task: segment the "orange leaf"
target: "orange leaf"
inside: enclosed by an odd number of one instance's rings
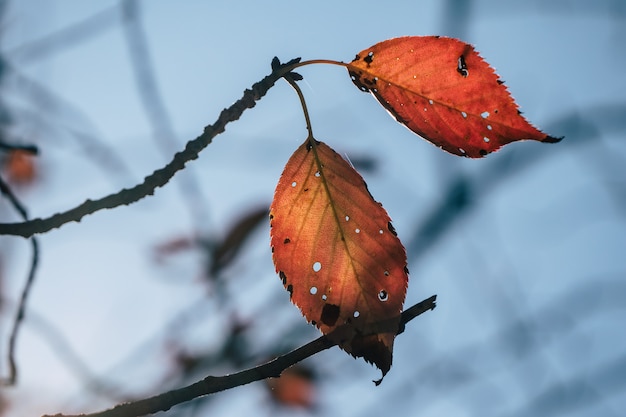
[[[373,199],[362,177],[339,155],[324,143],[307,139],[290,158],[278,183],[270,210],[272,251],[276,269],[291,297],[308,321],[327,334],[341,326],[342,331],[334,334],[335,340],[342,349],[377,366],[385,375],[391,367],[393,344],[406,291],[408,276],[406,253],[391,224],[389,216],[380,204]],[[373,325],[388,320],[387,327],[372,332]]]
[[[302,407],[306,409],[312,409],[315,404],[315,376],[312,371],[307,368],[297,365],[286,369],[282,372],[279,378],[270,378],[266,380],[273,398],[276,402],[284,406],[289,406]]]
[[[9,182],[19,185],[24,185],[32,183],[35,179],[37,175],[37,171],[33,154],[27,151],[17,149],[9,152],[5,161],[4,162],[3,170],[7,175]]]
[[[472,46],[456,39],[434,36],[421,37],[404,37],[387,40],[361,51],[347,67],[354,83],[363,91],[369,91],[397,120],[414,132],[450,153],[475,158],[482,157],[508,143],[519,140],[530,139],[545,142],[558,142],[561,138],[550,137],[538,130],[524,119],[506,88],[493,70],[479,55]]]

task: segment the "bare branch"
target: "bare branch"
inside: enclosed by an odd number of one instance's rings
[[[0,150],[14,151],[17,150],[27,152],[36,156],[39,152],[38,148],[34,145],[30,145],[30,144],[27,145],[11,144],[3,142],[0,138]]]
[[[323,336],[284,355],[278,357],[264,364],[236,373],[219,377],[209,376],[190,385],[145,399],[118,405],[108,410],[91,414],[83,414],[82,417],[135,417],[153,414],[160,411],[166,411],[174,406],[197,398],[268,378],[279,377],[284,370],[293,365],[324,350],[334,347],[335,343],[331,341],[332,333],[328,335]],[[406,324],[411,320],[429,310],[433,310],[436,306],[436,294],[404,311],[401,316],[401,325],[398,334],[402,333]],[[44,417],[80,417],[77,415],[69,415],[58,414]],[[343,332],[343,327],[338,327],[333,332]]]
[[[114,28],[119,21],[119,5],[116,4],[100,11],[78,22],[46,36],[27,43],[5,52],[11,61],[22,63],[26,63],[44,59],[52,55],[86,41],[110,29]]]
[[[153,195],[156,189],[165,185],[176,173],[184,168],[186,163],[197,158],[200,152],[211,143],[214,137],[225,131],[226,125],[231,122],[238,120],[246,109],[253,108],[256,104],[279,79],[288,72],[291,61],[273,69],[272,73],[267,76],[244,91],[243,96],[229,107],[223,110],[214,124],[206,126],[201,135],[187,143],[184,150],[175,154],[173,158],[167,165],[147,176],[142,183],[96,200],[88,200],[76,207],[64,212],[55,214],[45,219],[40,218],[19,223],[0,223],[0,234],[21,236],[27,238],[40,233],[44,233],[70,222],[79,222],[84,216],[92,214],[103,209],[109,209],[124,205],[128,205],[138,201],[149,195]]]
[[[146,116],[152,127],[154,141],[166,159],[175,152],[178,144],[170,116],[159,88],[150,51],[146,34],[140,20],[140,6],[137,0],[125,0],[120,3],[122,9],[124,34],[129,51],[129,55],[133,70],[136,88]],[[187,204],[194,226],[198,227],[203,221],[203,214],[207,210],[203,206],[201,187],[196,177],[192,175],[182,176],[180,183],[182,196]]]

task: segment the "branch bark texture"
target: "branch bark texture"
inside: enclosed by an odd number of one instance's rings
[[[107,410],[91,414],[71,415],[57,414],[53,416],[48,415],[42,417],[135,417],[153,414],[162,411],[166,411],[176,405],[207,395],[268,378],[279,377],[285,369],[309,357],[334,346],[332,333],[326,336],[322,336],[284,355],[278,357],[264,364],[232,374],[218,377],[210,376],[190,385],[145,399],[121,404]],[[436,306],[436,294],[404,311],[401,316],[401,325],[398,334],[403,332],[407,323],[416,317],[429,310],[433,310]],[[334,331],[342,331],[341,326]]]
[[[28,221],[16,223],[0,223],[0,235],[13,235],[27,238],[37,234],[44,233],[70,222],[80,222],[83,217],[101,210],[114,208],[123,205],[128,205],[138,201],[149,195],[153,195],[156,189],[165,185],[176,173],[184,168],[187,162],[197,159],[200,152],[211,143],[214,137],[225,131],[226,125],[239,119],[245,110],[253,108],[256,104],[280,78],[289,72],[289,68],[293,60],[285,64],[273,66],[273,72],[245,90],[241,98],[221,112],[216,122],[205,127],[201,135],[187,143],[185,149],[175,154],[172,160],[167,165],[147,176],[142,183],[96,200],[89,199],[78,206],[67,211],[55,214],[47,218],[39,218]]]

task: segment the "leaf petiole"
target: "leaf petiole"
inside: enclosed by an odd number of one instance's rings
[[[347,67],[348,64],[340,61],[338,61],[327,59],[315,59],[313,60],[309,60],[296,63],[289,67],[291,69],[290,70],[307,65],[320,64],[336,65],[338,66]]]
[[[305,119],[307,129],[308,133],[308,140],[314,140],[313,134],[312,127],[308,110],[304,96],[301,90],[294,79],[290,77],[284,77],[285,80],[293,87],[297,94],[299,98],[302,108]]]

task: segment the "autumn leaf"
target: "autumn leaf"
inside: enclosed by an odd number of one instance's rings
[[[2,169],[7,176],[9,182],[18,185],[25,185],[30,184],[37,178],[37,169],[34,157],[32,152],[19,149],[11,150],[2,164]]]
[[[305,318],[327,335],[339,328],[343,330],[332,333],[335,342],[345,351],[376,365],[385,375],[391,367],[393,342],[397,332],[408,280],[406,252],[397,236],[386,211],[370,194],[362,177],[339,155],[324,143],[308,139],[295,152],[287,163],[277,186],[270,210],[271,228],[271,243],[276,269],[293,302],[299,307]],[[388,327],[372,332],[373,325],[385,321]]]
[[[561,139],[546,135],[525,120],[507,89],[494,71],[470,45],[456,39],[434,36],[420,37],[404,37],[386,40],[360,52],[347,68],[354,83],[363,91],[370,92],[397,120],[414,132],[450,153],[475,158],[484,156],[511,142],[527,139],[545,142],[557,142]]]
[[[312,410],[315,404],[315,384],[316,376],[313,370],[301,365],[295,365],[284,370],[281,374],[279,378],[270,378],[266,380],[269,389],[272,397],[279,405],[294,407],[301,407],[305,409]]]

